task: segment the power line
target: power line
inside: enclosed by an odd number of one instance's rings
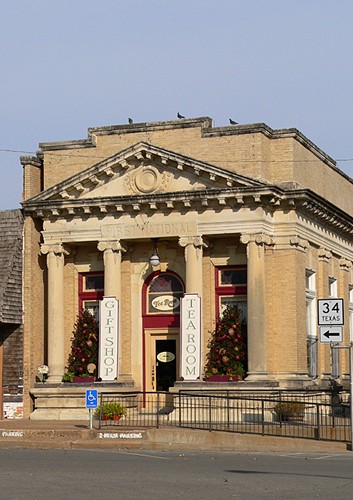
[[[273,159],[269,160],[257,159],[237,159],[235,160],[221,160],[223,164],[224,163],[244,162],[255,163],[263,162],[280,163],[289,163],[287,162],[296,163],[315,163],[321,160],[315,159],[317,160],[279,160]],[[57,153],[50,151],[45,151],[46,155],[55,156],[62,158],[84,158],[88,160],[91,159],[97,159],[102,160],[108,157],[104,156],[86,155],[73,154]],[[0,152],[20,153],[25,154],[36,155],[38,152],[21,150],[9,149],[1,149],[0,147]],[[343,158],[341,159],[334,159],[335,162],[352,162],[353,158]],[[220,161],[220,158],[215,159],[210,159],[207,161]]]

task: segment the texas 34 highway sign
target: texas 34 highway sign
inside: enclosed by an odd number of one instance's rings
[[[343,338],[343,330],[342,326],[344,323],[344,306],[343,299],[339,298],[335,299],[318,299],[318,323],[320,327],[320,341],[324,343],[329,343],[336,342],[334,343],[342,342]]]

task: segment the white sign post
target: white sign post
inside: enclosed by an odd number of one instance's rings
[[[105,381],[111,381],[117,378],[118,374],[118,336],[119,314],[119,303],[115,297],[104,297],[100,304],[100,319],[99,350],[99,377]]]
[[[201,352],[201,298],[196,294],[185,294],[181,301],[181,375],[184,380],[197,380],[200,376]]]
[[[335,345],[335,344],[343,341],[343,330],[342,325],[344,325],[344,299],[340,298],[334,299],[318,299],[318,323],[320,327],[320,341],[323,343],[331,343],[331,349],[349,349],[349,360],[350,382],[350,413],[351,435],[351,451],[353,451],[353,344],[352,340],[348,346]]]

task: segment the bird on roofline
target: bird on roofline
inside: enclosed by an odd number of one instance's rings
[[[133,119],[132,118],[128,118],[128,122],[130,125],[133,124]]]
[[[177,114],[177,118],[179,119],[183,119],[186,117],[182,115],[178,112]]]
[[[229,121],[230,124],[233,125],[238,125],[238,122],[237,122],[230,118]]]

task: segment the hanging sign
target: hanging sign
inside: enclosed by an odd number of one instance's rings
[[[119,314],[119,302],[113,297],[104,297],[100,304],[100,323],[99,327],[100,331],[99,338],[99,377],[104,381],[110,381],[116,379],[118,375],[118,336]]]
[[[175,354],[171,352],[163,351],[165,352],[161,352],[157,355],[157,359],[158,361],[167,363],[175,360]]]
[[[200,376],[201,352],[201,299],[195,294],[186,294],[181,300],[181,375],[184,380],[197,380]]]

